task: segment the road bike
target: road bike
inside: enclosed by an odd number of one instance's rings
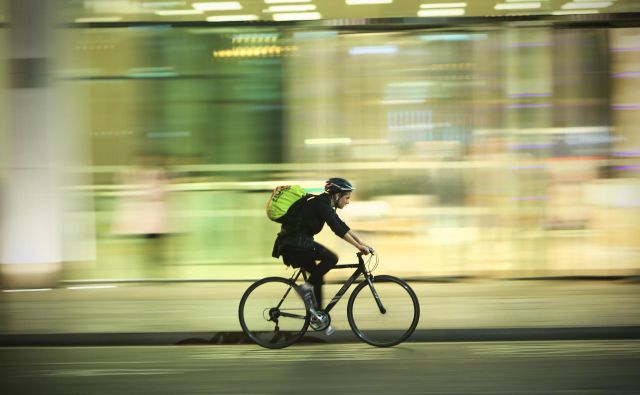
[[[324,310],[319,310],[319,317],[313,316],[303,299],[297,282],[301,276],[306,282],[308,273],[301,269],[296,269],[290,278],[278,277],[268,277],[255,282],[244,292],[239,305],[239,319],[244,334],[258,345],[272,349],[283,348],[293,344],[302,338],[310,327],[316,331],[322,331],[329,327],[331,320],[329,313],[350,287],[361,275],[365,277],[355,288],[349,298],[346,311],[349,324],[354,334],[363,341],[376,347],[388,347],[396,345],[408,339],[416,329],[420,315],[419,301],[415,293],[407,283],[395,276],[371,274],[378,267],[378,255],[371,254],[366,263],[361,252],[357,253],[358,263],[341,265],[336,265],[335,269],[355,268],[354,272],[345,282]]]

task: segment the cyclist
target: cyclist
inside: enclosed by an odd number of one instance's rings
[[[276,258],[282,257],[285,264],[295,267],[301,267],[310,274],[308,281],[301,286],[302,296],[314,316],[318,316],[317,310],[322,308],[322,287],[324,275],[338,263],[338,256],[321,244],[314,241],[313,236],[319,233],[326,222],[336,235],[351,244],[361,252],[366,255],[374,251],[371,247],[361,241],[358,237],[337,215],[336,210],[344,208],[349,203],[352,191],[356,190],[350,182],[342,178],[331,178],[325,182],[324,193],[317,195],[310,195],[295,202],[282,219],[281,230],[275,241],[272,255]]]

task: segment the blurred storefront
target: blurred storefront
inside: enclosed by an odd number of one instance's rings
[[[316,192],[331,175],[349,178],[359,187],[351,205],[340,215],[381,253],[382,271],[407,276],[495,276],[630,275],[640,270],[640,185],[638,181],[640,138],[635,130],[640,112],[640,28],[610,26],[595,19],[591,25],[560,23],[550,18],[497,20],[489,19],[469,24],[443,23],[435,27],[417,23],[359,23],[229,24],[217,28],[201,24],[113,24],[65,25],[59,28],[54,84],[74,105],[72,129],[85,148],[85,165],[66,168],[65,174],[81,174],[86,183],[68,182],[63,194],[91,203],[69,208],[66,218],[90,218],[95,224],[95,259],[71,259],[64,264],[63,279],[166,278],[255,278],[268,274],[282,274],[284,266],[269,256],[278,225],[268,221],[263,210],[270,188],[285,183],[300,183]],[[339,253],[343,262],[351,259],[352,248],[325,230],[318,238]],[[128,230],[118,227],[119,218],[129,215],[135,224],[162,215],[162,227]]]

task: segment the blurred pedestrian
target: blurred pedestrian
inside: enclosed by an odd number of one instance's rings
[[[164,240],[170,232],[169,218],[168,179],[166,171],[159,165],[157,157],[145,153],[138,158],[138,165],[120,175],[120,182],[122,189],[116,203],[112,231],[115,235],[135,237],[144,239],[143,247],[144,263],[149,267],[159,269],[165,264],[166,254]]]

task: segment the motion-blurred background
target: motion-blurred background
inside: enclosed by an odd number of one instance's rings
[[[352,0],[248,0],[208,2],[157,0],[6,0],[0,1],[0,213],[0,264],[4,288],[51,286],[62,280],[165,279],[251,279],[282,272],[283,264],[269,256],[278,225],[265,218],[264,206],[273,186],[296,183],[319,193],[326,177],[346,177],[357,186],[351,204],[339,215],[379,252],[386,273],[409,277],[454,276],[524,277],[637,275],[640,268],[640,5],[635,1],[515,1],[481,0],[441,3],[413,0],[360,1]],[[318,238],[349,262],[354,249],[325,230]]]

